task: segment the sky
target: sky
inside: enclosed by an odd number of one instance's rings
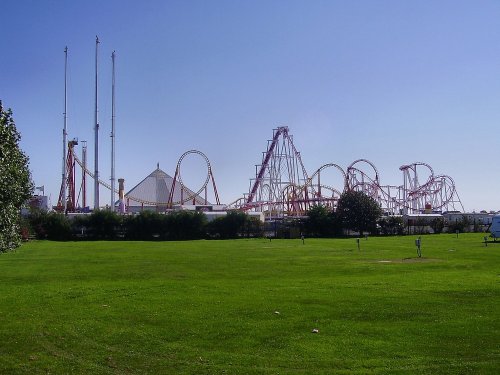
[[[5,108],[11,108],[22,139],[20,145],[29,158],[35,186],[43,186],[53,205],[57,203],[62,177],[62,138],[64,103],[64,48],[68,46],[68,96],[67,117],[69,137],[88,141],[88,162],[93,170],[94,129],[95,37],[99,36],[99,170],[101,179],[109,183],[111,151],[111,53],[116,50],[116,178],[125,178],[125,190],[129,190],[159,166],[173,177],[179,156],[195,148],[209,157],[221,201],[228,204],[248,192],[250,181],[275,128],[287,125],[306,169],[310,174],[325,163],[335,163],[345,168],[355,160],[365,158],[377,166],[381,185],[403,185],[402,165],[425,161],[436,173],[452,176],[465,211],[500,210],[500,178],[498,157],[500,126],[500,1],[468,1],[454,0],[424,1],[376,0],[338,1],[302,0],[125,1],[2,0],[2,56],[0,60],[0,98]],[[206,168],[201,159],[190,155],[182,164],[182,179],[193,191],[205,180]],[[110,203],[110,191],[100,188],[100,205]],[[93,202],[93,184],[88,181],[88,202]]]

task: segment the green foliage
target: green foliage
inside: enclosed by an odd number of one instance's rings
[[[147,210],[141,212],[137,215],[127,216],[124,219],[124,225],[126,234],[126,238],[133,240],[142,240],[165,239],[167,238],[166,221],[165,215],[161,215],[156,212]]]
[[[304,223],[302,219],[290,217],[276,222],[276,238],[289,239],[300,238],[304,233]]]
[[[430,226],[435,234],[439,234],[442,233],[444,226],[444,219],[442,218],[435,218],[430,222]]]
[[[428,231],[425,230],[426,228],[429,224],[427,220],[425,218],[421,217],[417,217],[414,221],[413,225],[412,225],[414,230],[414,234],[428,234]]]
[[[400,235],[404,234],[404,222],[402,216],[386,216],[388,217],[383,217],[378,220],[378,224],[380,228],[380,232],[385,235]]]
[[[192,240],[204,238],[205,234],[206,217],[202,212],[180,211],[174,211],[166,216],[166,226],[168,229],[166,235],[166,239],[173,240]]]
[[[77,239],[100,240],[112,240],[125,238],[131,240],[188,240],[205,238],[206,217],[203,213],[183,211],[161,214],[151,211],[144,211],[137,215],[121,216],[114,212],[103,210],[94,211],[91,215],[79,215],[72,218],[55,212],[49,213],[35,209],[28,217],[26,227],[39,239],[62,240]]]
[[[104,210],[95,211],[89,215],[78,215],[72,218],[53,212],[49,213],[34,209],[28,217],[25,227],[39,239],[62,240],[75,239],[98,240],[108,240],[121,239],[146,241],[157,240],[193,240],[205,238],[207,234],[213,238],[236,238],[240,236],[259,237],[263,235],[263,224],[256,218],[250,218],[247,214],[237,211],[231,211],[224,217],[215,220],[208,224],[204,212],[176,211],[165,214],[147,210],[135,215],[122,216],[110,211]]]
[[[0,309],[2,313],[0,374],[347,374],[497,374],[499,362],[499,327],[498,244],[483,245],[483,234],[422,236],[423,258],[416,258],[414,236],[369,238],[358,253],[354,239],[327,239],[285,240],[246,239],[223,241],[143,242],[58,242],[40,241],[25,243],[17,252],[0,255]]]
[[[247,238],[254,237],[263,237],[264,231],[264,223],[259,219],[255,217],[247,216],[247,218],[245,221],[242,231]]]
[[[305,229],[307,236],[312,237],[327,237],[330,231],[331,223],[331,219],[328,211],[325,206],[319,205],[314,205],[307,213],[308,219],[305,224]]]
[[[309,237],[334,237],[342,235],[342,224],[337,213],[334,212],[321,205],[314,205],[307,213],[308,218],[305,222],[305,234]]]
[[[242,212],[238,211],[229,211],[226,216],[221,217],[213,220],[207,224],[207,231],[210,236],[223,239],[238,238],[240,233],[244,233],[245,229],[248,219],[248,215]]]
[[[376,224],[382,213],[381,208],[375,200],[362,192],[354,191],[347,191],[342,194],[338,202],[337,208],[337,212],[344,228],[358,232],[362,235],[365,231],[373,233],[377,232]]]
[[[4,111],[1,100],[0,102],[0,252],[9,251],[19,246],[21,240],[19,223],[20,217],[20,208],[30,197],[33,190],[33,186],[28,166],[29,162],[28,158],[19,148],[20,135],[17,131],[10,109]]]
[[[88,218],[87,226],[88,235],[91,239],[98,240],[109,240],[116,239],[120,230],[121,223],[122,221],[120,216],[116,213],[112,211],[108,210],[97,210],[92,213]]]
[[[467,216],[463,215],[462,218],[451,222],[448,225],[448,233],[456,233],[457,230],[461,233],[468,232],[469,227],[471,223]]]
[[[47,214],[45,224],[46,238],[52,240],[59,240],[61,241],[70,240],[72,236],[71,224],[67,217],[60,213],[55,212],[51,212]]]
[[[151,211],[144,211],[136,215],[124,217],[124,226],[126,238],[134,240],[191,240],[204,238],[204,230],[206,219],[204,214],[200,212],[180,211],[173,212],[166,214],[161,214]]]
[[[55,212],[48,212],[36,209],[31,211],[27,219],[32,234],[38,239],[46,239],[51,240],[64,241],[72,239],[72,229],[70,220],[63,214]]]

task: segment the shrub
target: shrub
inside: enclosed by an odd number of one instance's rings
[[[226,216],[217,218],[210,222],[207,226],[207,231],[210,236],[224,239],[237,238],[239,234],[244,232],[248,219],[248,215],[242,212],[238,211],[229,211]]]

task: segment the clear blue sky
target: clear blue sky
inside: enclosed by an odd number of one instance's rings
[[[111,52],[116,49],[117,177],[125,177],[127,191],[153,170],[159,162],[162,169],[173,176],[178,158],[185,150],[198,149],[210,157],[222,202],[228,203],[246,192],[274,127],[288,125],[309,173],[326,163],[334,162],[345,168],[355,159],[367,158],[379,168],[381,184],[402,185],[401,165],[420,160],[431,165],[436,173],[452,176],[466,210],[500,210],[500,179],[498,154],[500,138],[500,1],[383,1],[95,1],[3,0],[0,6],[2,17],[2,57],[0,61],[0,97],[5,107],[12,107],[22,139],[21,146],[28,155],[35,185],[43,185],[55,205],[61,182],[64,70],[64,46],[69,48],[68,136],[89,141],[89,164],[93,166],[94,47],[96,34],[100,39],[100,177],[109,182],[111,110]],[[196,158],[183,169],[183,177],[193,189],[203,179]],[[109,203],[109,192],[101,190],[101,204]],[[92,185],[89,181],[89,199],[92,203]]]

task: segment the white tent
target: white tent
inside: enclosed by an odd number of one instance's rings
[[[160,211],[164,211],[167,207],[169,196],[175,179],[160,169],[159,164],[155,170],[125,194],[125,200],[128,212],[137,212],[143,209],[154,209]],[[185,204],[202,205],[210,205],[211,203],[207,202],[201,197],[187,187],[182,187],[178,179],[175,184],[172,202],[173,205]]]

